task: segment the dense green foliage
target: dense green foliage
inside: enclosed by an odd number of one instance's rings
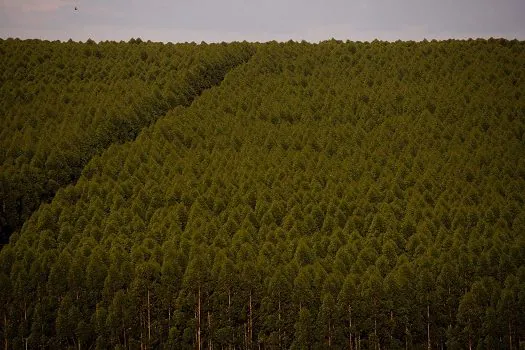
[[[189,107],[177,107],[142,131],[135,141],[113,146],[89,161],[77,183],[59,190],[50,204],[42,204],[0,253],[2,336],[11,347],[181,348],[349,348],[354,349],[441,348],[518,349],[525,340],[525,43],[514,41],[471,41],[372,43],[271,43],[259,45],[250,60],[227,73],[221,85],[205,91]]]
[[[41,202],[50,200],[57,189],[75,181],[90,158],[112,144],[134,139],[140,130],[177,105],[188,105],[202,90],[220,82],[228,70],[249,58],[254,49],[246,45],[211,45],[146,43],[134,39],[127,44],[114,42],[94,43],[24,41],[0,40],[0,103],[0,202],[5,203],[0,210],[0,244],[14,230],[18,229]]]

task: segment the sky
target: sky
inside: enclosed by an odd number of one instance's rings
[[[0,0],[0,38],[34,38],[51,40],[100,41],[108,40],[121,41],[139,37],[143,40],[170,42],[210,42],[291,40],[315,42],[331,39],[361,41],[383,40],[388,41],[403,40],[488,38],[492,37],[525,40],[525,0],[302,0],[76,0]]]

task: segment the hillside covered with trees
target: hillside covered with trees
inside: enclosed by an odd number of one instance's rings
[[[285,43],[174,46],[124,43],[90,44],[3,41],[0,46],[5,57],[8,45],[34,45],[36,58],[52,49],[63,53],[62,61],[72,74],[58,75],[37,89],[63,89],[45,113],[27,81],[19,82],[13,68],[5,71],[2,83],[2,108],[2,145],[32,136],[48,152],[70,151],[60,143],[94,136],[98,126],[117,119],[126,124],[142,109],[145,122],[117,142],[107,134],[99,148],[90,146],[77,182],[59,181],[51,203],[42,203],[0,251],[0,334],[7,348],[314,349],[521,349],[525,340],[525,42],[492,40],[374,43],[327,41],[319,44]],[[109,87],[98,81],[85,85],[69,78],[82,72],[70,50],[115,50],[116,74]],[[168,77],[191,74],[194,58],[203,49],[220,73],[197,98],[178,100],[185,92]],[[2,153],[2,187],[13,173],[19,177],[14,183],[32,183],[28,175],[16,169],[34,165],[46,182],[54,179],[32,151],[12,146]],[[99,119],[97,110],[132,107],[129,112]],[[29,132],[25,114],[34,107],[36,120]],[[3,206],[21,205],[10,201],[12,191],[4,189]],[[138,65],[126,64],[127,51],[135,51]],[[144,86],[158,87],[150,98]],[[9,52],[18,65],[28,62]],[[141,46],[147,53],[146,64],[141,62]],[[49,137],[56,131],[73,138]],[[147,63],[155,51],[157,65]],[[100,69],[94,62],[91,75]],[[96,54],[80,59],[89,62]]]
[[[220,82],[228,70],[248,59],[254,49],[242,44],[212,45],[146,43],[136,38],[126,43],[103,42],[99,44],[89,41],[83,44],[70,41],[66,43],[26,40],[0,40],[0,72],[0,124],[0,201],[5,204],[0,208],[0,244],[6,242],[10,233],[21,228],[22,224],[41,203],[49,201],[58,189],[74,182],[92,156],[101,152],[112,144],[133,140],[142,128],[150,124],[175,106],[186,106],[205,89]]]

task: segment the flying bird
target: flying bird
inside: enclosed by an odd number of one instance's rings
[[[78,8],[75,6],[74,10],[77,11],[78,11]]]

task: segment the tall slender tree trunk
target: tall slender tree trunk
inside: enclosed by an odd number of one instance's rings
[[[4,349],[7,350],[8,350],[8,328],[7,313],[4,313]]]
[[[281,303],[280,298],[279,296],[278,305],[278,319],[279,323],[278,330],[278,338],[279,348],[282,349],[281,336]]]
[[[211,350],[212,350],[213,346],[212,345],[212,340],[211,333],[212,335],[211,328],[211,315],[209,311],[207,312],[208,328],[208,349]]]
[[[470,327],[469,328],[468,336],[469,346],[469,350],[472,350],[472,337]],[[469,318],[468,322],[469,320],[469,324],[471,324],[471,320]]]
[[[374,336],[376,344],[375,343],[374,348],[376,348],[379,343],[378,341],[377,332],[377,301],[374,297]]]
[[[232,325],[231,314],[231,289],[229,286],[228,291],[228,326],[229,326],[233,329]],[[236,332],[232,331],[232,342],[229,347],[231,350],[231,344],[232,346],[235,342],[235,333]]]
[[[332,327],[331,322],[329,319],[328,330],[328,347],[331,348],[332,331],[331,329]]]
[[[142,310],[139,312],[140,316],[140,345],[141,349],[145,349],[143,335],[144,329],[143,314]]]
[[[377,336],[377,319],[374,314],[374,337],[376,342],[378,341]],[[375,346],[374,347],[375,349]]]
[[[431,348],[430,331],[430,314],[429,305],[427,302],[427,349],[430,350]]]
[[[127,349],[128,347],[127,348],[126,332],[125,324],[123,322],[123,330],[124,344],[124,348]]]
[[[390,316],[391,326],[389,334],[390,332],[390,343],[392,344],[393,337],[392,332],[393,334],[394,322],[393,310],[390,310]]]
[[[512,339],[512,329],[510,319],[508,324],[509,328],[509,349],[512,349],[513,348]]]
[[[252,337],[253,327],[252,308],[252,294],[250,290],[249,301],[249,315],[248,334],[248,346],[250,350],[252,347]]]
[[[350,350],[354,349],[352,347],[352,309],[350,305],[348,305],[349,321],[349,348]]]
[[[171,326],[171,305],[169,305],[168,308],[168,322],[166,331],[165,335],[167,340],[169,339],[169,333]]]
[[[148,345],[147,347],[149,348],[151,344],[151,320],[150,301],[150,291],[148,287],[147,294],[147,308],[148,326]]]
[[[198,297],[197,324],[197,334],[198,350],[201,350],[201,290],[199,285],[198,292]]]

